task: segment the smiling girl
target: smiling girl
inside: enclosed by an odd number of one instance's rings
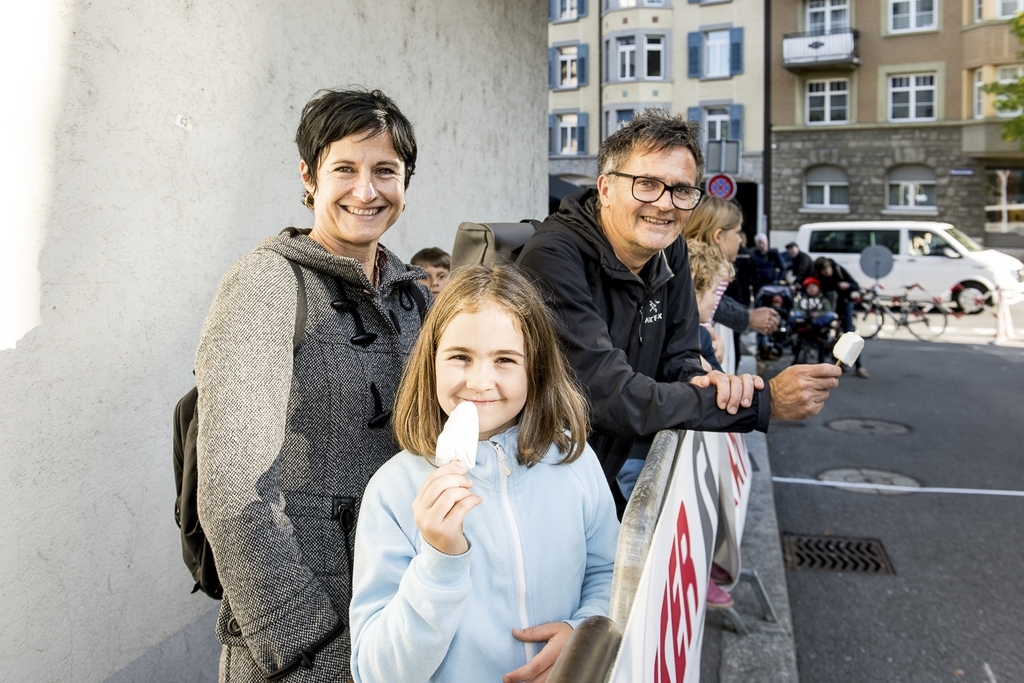
[[[380,469],[368,486],[359,515],[351,618],[354,681],[544,681],[574,626],[588,616],[607,614],[618,527],[612,498],[596,456],[586,443],[587,403],[568,374],[547,309],[532,285],[512,266],[477,266],[461,271],[441,293],[426,320],[398,393],[394,419],[395,434],[403,450]],[[433,454],[447,415],[461,402],[475,403],[479,417],[477,460],[471,472],[455,461],[436,468]]]

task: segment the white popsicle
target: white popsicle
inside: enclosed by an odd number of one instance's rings
[[[865,344],[864,340],[861,336],[854,332],[847,332],[842,335],[836,343],[833,349],[833,354],[838,362],[849,367],[853,366],[860,354]]]
[[[477,446],[479,438],[479,418],[477,409],[474,403],[466,401],[457,405],[450,415],[442,431],[438,436],[435,461],[438,467],[452,461],[460,461],[466,466],[467,470],[471,469],[476,465]]]

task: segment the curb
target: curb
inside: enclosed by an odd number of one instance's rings
[[[798,672],[787,584],[774,498],[766,435],[754,432],[746,435],[746,443],[754,468],[751,493],[742,543],[742,566],[757,571],[779,620],[775,623],[766,621],[751,585],[743,580],[732,591],[736,609],[749,631],[749,636],[741,636],[734,632],[722,615],[711,613],[706,628],[720,630],[720,655],[717,680],[721,683],[744,683],[759,682],[798,683]],[[738,372],[753,372],[755,363],[753,357],[744,355]]]

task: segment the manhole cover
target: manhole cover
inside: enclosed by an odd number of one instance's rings
[[[911,433],[911,428],[905,425],[878,419],[845,418],[828,421],[825,426],[832,430],[847,433],[876,436],[897,436]]]
[[[903,495],[912,492],[882,488],[877,488],[869,485],[894,486],[920,488],[920,483],[910,477],[898,473],[867,468],[839,468],[824,471],[816,477],[822,481],[850,483],[859,485],[849,487],[839,486],[835,488],[851,492],[878,495]]]
[[[802,536],[785,533],[783,537],[783,547],[786,569],[820,569],[824,570],[882,574],[896,574],[880,541],[876,539],[864,539],[827,536]]]

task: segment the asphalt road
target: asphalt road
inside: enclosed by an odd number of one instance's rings
[[[1007,683],[1024,679],[1024,497],[989,495],[982,492],[1024,490],[1024,345],[992,346],[995,318],[990,312],[952,320],[948,331],[937,342],[912,342],[906,332],[887,330],[866,345],[863,358],[871,379],[845,374],[821,415],[800,424],[773,423],[768,436],[780,530],[784,534],[878,539],[896,571],[891,575],[807,569],[786,570],[801,683],[882,681]],[[868,468],[904,476],[923,487],[981,490],[974,493],[918,493],[881,495],[778,480],[783,477],[815,482],[823,472],[838,468]],[[874,430],[841,432],[834,429],[842,419],[879,421]],[[1024,303],[1012,307],[1018,331],[1024,334]],[[767,378],[785,367],[786,357],[761,369]],[[888,434],[905,425],[906,434]]]

